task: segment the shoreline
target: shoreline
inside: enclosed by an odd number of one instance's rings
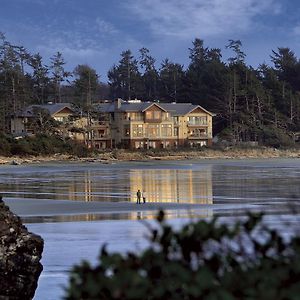
[[[28,198],[21,199],[11,198],[4,198],[3,201],[9,207],[12,212],[22,218],[25,223],[72,222],[110,220],[122,220],[155,219],[159,211],[162,210],[165,212],[166,218],[171,218],[186,217],[191,218],[194,216],[206,218],[215,215],[221,216],[244,215],[248,212],[263,212],[267,214],[290,214],[291,210],[284,205],[280,206],[280,210],[274,206],[265,207],[264,204],[254,203],[237,203],[211,204],[189,203],[159,202],[148,202],[144,204],[137,204],[133,202],[119,201],[121,202],[98,202],[94,201],[88,202],[81,201],[38,199]]]
[[[26,156],[22,157],[18,156],[14,156],[8,157],[0,156],[0,165],[15,165],[36,163],[49,162],[56,162],[60,161],[69,162],[93,162],[108,163],[120,161],[142,161],[165,160],[213,159],[253,159],[284,158],[300,158],[300,149],[284,149],[268,148],[264,147],[260,148],[235,148],[227,148],[223,150],[211,149],[189,150],[172,150],[150,151],[152,150],[144,151],[133,151],[120,149],[116,150],[108,151],[102,153],[94,154],[88,157],[78,157],[73,155],[63,154],[58,154],[43,156]]]
[[[102,202],[92,201],[88,202],[82,201],[58,200],[39,199],[27,198],[22,199],[8,198],[3,198],[3,200],[10,208],[13,212],[21,217],[44,217],[64,215],[95,214],[105,215],[106,214],[114,214],[144,212],[148,211],[157,212],[160,210],[181,210],[190,211],[196,209],[205,209],[222,208],[229,205],[221,204],[218,205],[214,204],[204,204],[184,203],[162,202],[150,202],[139,204],[132,202],[123,201],[115,202]]]

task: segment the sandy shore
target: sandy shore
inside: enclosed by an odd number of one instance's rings
[[[137,219],[152,219],[156,217],[159,210],[163,210],[166,214],[166,218],[181,217],[190,217],[194,216],[203,217],[210,217],[214,215],[230,215],[234,212],[236,214],[244,214],[248,211],[261,211],[262,207],[257,204],[201,204],[179,203],[152,203],[138,204],[130,202],[89,202],[61,200],[47,200],[4,198],[4,202],[10,207],[11,211],[21,217],[25,222],[34,223],[48,222],[75,221],[113,220],[126,219],[136,220]]]
[[[229,159],[278,158],[300,158],[300,149],[280,149],[261,147],[263,148],[245,148],[247,149],[230,147],[222,150],[211,149],[191,150],[183,150],[169,151],[165,150],[159,151],[141,151],[117,150],[109,151],[82,158],[64,154],[57,154],[49,156],[36,156],[20,157],[16,156],[10,157],[6,157],[0,156],[0,164],[12,164],[19,165],[17,164],[36,163],[58,161],[68,161],[91,162],[109,163],[113,161],[130,161],[143,160],[147,161],[152,160],[173,160],[196,159]]]
[[[22,217],[37,216],[43,216],[85,214],[101,214],[122,213],[144,211],[159,211],[160,209],[167,210],[186,210],[186,211],[194,209],[211,208],[216,205],[191,204],[179,203],[152,203],[138,204],[130,202],[87,202],[79,201],[57,200],[49,200],[21,199],[23,200],[8,198],[3,198],[4,202],[8,205],[13,212]]]

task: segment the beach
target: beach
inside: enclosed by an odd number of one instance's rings
[[[12,156],[10,157],[0,156],[0,164],[31,164],[60,161],[65,162],[90,162],[111,163],[119,161],[142,161],[165,160],[211,159],[245,159],[258,158],[262,159],[269,158],[300,158],[300,149],[296,148],[286,149],[281,149],[266,147],[249,148],[233,147],[228,147],[223,149],[206,148],[200,149],[185,149],[169,150],[165,149],[159,150],[150,150],[134,151],[122,149],[114,149],[92,154],[88,157],[78,157],[73,155],[63,154],[58,154],[42,156]]]
[[[58,200],[60,201],[52,200],[47,200],[25,199],[20,200],[9,198],[3,198],[4,202],[8,205],[13,212],[18,215],[24,217],[47,216],[69,215],[88,214],[100,214],[123,213],[143,211],[175,210],[190,210],[204,207],[204,204],[174,203],[152,203],[138,204],[130,202],[88,202],[80,201]],[[206,208],[212,208],[214,205],[205,205]]]
[[[123,160],[114,153],[115,159],[105,161],[89,160],[85,161],[77,160],[36,162],[31,164],[27,163],[19,165],[2,165],[0,169],[0,186],[4,201],[14,213],[20,216],[28,230],[43,237],[45,244],[42,261],[44,268],[34,300],[43,300],[62,299],[64,293],[63,286],[67,285],[70,269],[84,259],[94,264],[97,260],[99,249],[106,244],[108,251],[116,251],[120,253],[142,251],[148,244],[149,229],[156,225],[155,218],[160,209],[165,210],[167,222],[177,229],[190,220],[207,219],[217,215],[219,221],[233,223],[237,217],[244,217],[249,212],[264,212],[268,224],[274,228],[278,228],[285,234],[289,233],[282,226],[288,220],[288,230],[299,227],[299,214],[293,215],[292,209],[298,209],[299,181],[299,158],[243,159],[196,159],[170,160],[159,157],[146,160]],[[136,193],[138,189],[146,190],[148,202],[136,205]]]

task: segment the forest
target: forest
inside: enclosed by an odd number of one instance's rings
[[[147,48],[141,48],[136,58],[130,50],[123,51],[118,62],[111,67],[107,74],[108,83],[101,82],[100,76],[92,66],[80,64],[72,70],[66,70],[66,63],[62,52],[54,53],[47,65],[40,53],[30,53],[25,47],[11,43],[6,39],[5,34],[0,33],[0,132],[4,133],[8,131],[7,122],[8,118],[30,104],[43,104],[49,102],[70,102],[83,109],[87,109],[101,100],[121,98],[125,100],[136,98],[145,101],[170,102],[189,102],[200,105],[214,113],[214,136],[236,143],[254,141],[260,144],[277,147],[294,145],[299,137],[300,127],[300,61],[291,49],[282,47],[271,51],[270,56],[272,65],[262,64],[255,68],[246,64],[246,56],[240,40],[229,40],[226,48],[230,49],[232,54],[228,60],[223,60],[221,49],[206,47],[203,40],[196,38],[187,51],[189,63],[186,67],[167,58],[162,61],[158,68],[158,63]]]

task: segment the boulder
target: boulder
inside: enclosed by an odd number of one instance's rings
[[[42,238],[35,234],[28,232],[27,228],[22,223],[21,219],[10,211],[3,201],[0,195],[0,300],[9,300],[20,299],[25,300],[33,298],[36,289],[39,276],[43,268],[40,262],[44,243]]]

